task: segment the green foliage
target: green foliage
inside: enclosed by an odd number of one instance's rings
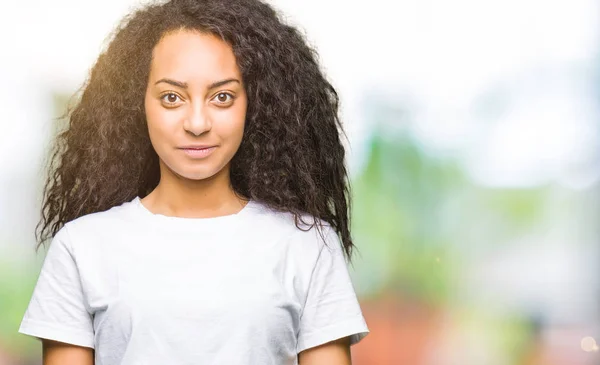
[[[424,301],[439,303],[445,301],[451,293],[458,277],[468,263],[469,252],[489,250],[525,233],[544,219],[543,213],[549,192],[545,188],[527,189],[496,189],[477,186],[470,181],[457,160],[429,155],[410,135],[397,135],[391,138],[376,133],[371,140],[370,155],[361,174],[352,183],[354,203],[352,215],[353,233],[360,254],[355,278],[359,292],[363,295],[374,295],[388,291],[397,291]]]
[[[426,155],[409,137],[391,141],[376,135],[372,139],[370,156],[363,172],[353,183],[354,204],[353,217],[353,233],[364,258],[364,265],[357,280],[360,286],[378,290],[398,290],[428,300],[438,301],[446,297],[452,281],[452,270],[447,255],[449,241],[454,233],[455,226],[448,224],[447,207],[464,186],[464,179],[456,162],[439,160]]]
[[[40,266],[25,265],[21,262],[17,263],[5,260],[0,260],[0,314],[0,343],[4,348],[9,350],[13,354],[34,354],[39,352],[39,340],[18,333],[19,326],[30,300],[39,272]],[[10,255],[2,255],[5,257],[10,257]]]

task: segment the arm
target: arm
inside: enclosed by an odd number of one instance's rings
[[[43,365],[94,365],[94,349],[86,347],[82,347],[45,339],[42,339],[43,349]]]
[[[329,342],[319,346],[308,349],[299,353],[298,355],[299,365],[351,365],[350,341],[348,336],[341,339]]]
[[[317,236],[315,241],[318,245],[315,261],[311,268],[309,283],[306,290],[306,299],[300,318],[299,329],[297,337],[297,348],[298,360],[300,365],[351,365],[350,347],[362,340],[369,332],[353,287],[343,252],[341,241],[334,230],[330,227],[326,227],[325,242]]]
[[[94,330],[93,325],[93,315],[89,312],[75,252],[67,230],[68,222],[54,236],[46,254],[36,285],[20,326],[19,332],[41,340],[43,352],[43,364],[48,365],[62,364],[67,365],[93,365]]]

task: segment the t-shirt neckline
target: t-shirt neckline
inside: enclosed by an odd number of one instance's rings
[[[139,196],[137,196],[132,200],[133,206],[137,209],[144,219],[153,224],[159,225],[163,228],[172,228],[180,230],[184,229],[189,230],[205,229],[230,228],[242,221],[253,210],[257,208],[257,204],[254,200],[250,199],[244,207],[239,212],[232,214],[223,216],[204,218],[193,218],[169,216],[152,212],[143,205]]]

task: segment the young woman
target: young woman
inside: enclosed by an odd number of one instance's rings
[[[341,365],[351,363],[349,348],[369,333],[345,265],[354,247],[349,230],[349,195],[336,92],[321,72],[314,54],[298,31],[282,22],[272,7],[258,0],[175,0],[142,8],[125,18],[98,59],[69,118],[68,128],[58,136],[45,189],[39,243],[52,240],[19,332],[42,339],[44,365],[261,364]]]

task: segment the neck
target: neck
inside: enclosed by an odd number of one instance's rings
[[[152,212],[169,216],[192,218],[207,218],[235,214],[245,206],[246,202],[238,198],[231,186],[228,166],[209,178],[200,180],[191,180],[180,176],[171,171],[165,166],[161,166],[161,178],[159,184],[149,195],[142,200],[143,204]]]

